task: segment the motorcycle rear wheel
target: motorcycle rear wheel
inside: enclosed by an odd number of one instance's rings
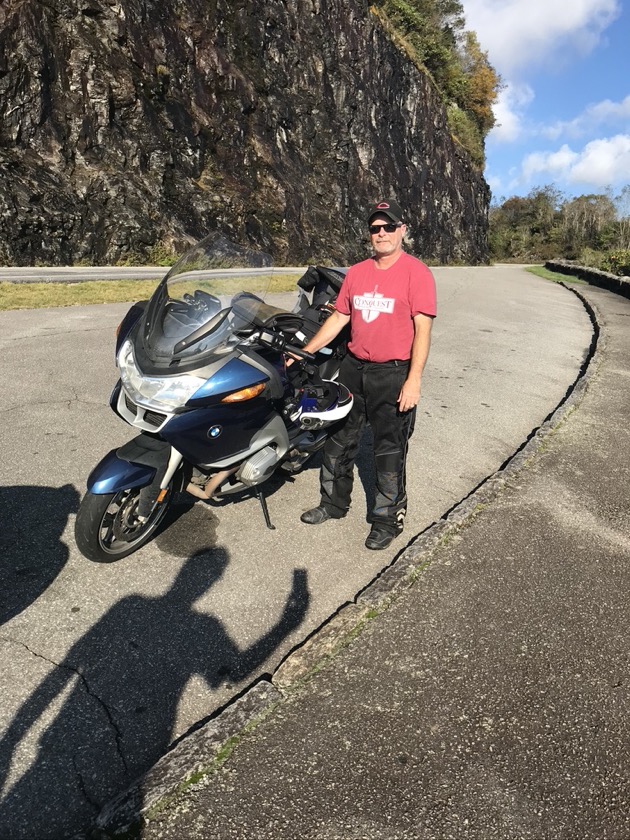
[[[75,523],[75,540],[78,548],[85,557],[93,562],[110,563],[122,559],[136,551],[150,540],[154,536],[168,509],[172,497],[173,489],[171,484],[162,503],[155,506],[149,517],[144,521],[139,521],[135,515],[141,490],[136,488],[122,490],[114,494],[96,495],[88,492],[81,501]]]

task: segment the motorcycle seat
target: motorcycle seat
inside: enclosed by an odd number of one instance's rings
[[[259,298],[252,295],[241,295],[231,303],[234,314],[244,319],[257,328],[280,329],[284,332],[289,332],[299,330],[303,320],[296,314],[264,302]]]

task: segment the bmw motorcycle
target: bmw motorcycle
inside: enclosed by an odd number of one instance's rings
[[[215,234],[203,240],[176,263],[159,284],[150,300],[133,304],[118,328],[116,361],[120,377],[109,399],[114,413],[140,433],[123,446],[108,453],[90,474],[75,522],[75,539],[80,552],[94,562],[113,562],[134,553],[157,533],[174,498],[182,491],[208,502],[239,494],[254,493],[259,498],[266,525],[272,527],[262,485],[278,470],[295,473],[324,445],[332,427],[350,412],[352,395],[336,379],[345,350],[343,332],[334,344],[313,356],[301,349],[334,310],[334,303],[344,277],[344,270],[311,266],[298,281],[298,301],[290,310],[280,307],[283,274],[273,270],[269,256],[235,244]]]

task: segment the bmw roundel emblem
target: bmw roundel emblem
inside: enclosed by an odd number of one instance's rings
[[[216,439],[221,435],[222,431],[222,426],[218,425],[213,425],[208,431],[208,437],[212,439]]]

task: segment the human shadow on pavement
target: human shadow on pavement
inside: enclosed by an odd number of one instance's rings
[[[281,614],[269,630],[244,650],[239,647],[217,618],[195,608],[195,604],[223,574],[228,564],[228,553],[220,547],[198,552],[185,561],[171,587],[160,596],[128,595],[111,608],[70,650],[64,660],[56,665],[20,708],[0,739],[0,836],[18,840],[65,838],[88,826],[105,802],[120,792],[164,754],[175,737],[174,726],[182,692],[193,677],[212,690],[226,683],[240,684],[258,668],[302,621],[310,603],[305,570],[297,568]],[[21,773],[21,764],[28,763],[28,746],[36,741],[37,751],[27,770]],[[213,710],[203,699],[194,713],[200,718]]]
[[[79,493],[71,484],[60,487],[24,486],[10,486],[0,487],[0,624],[7,622],[32,604],[52,583],[66,564],[69,554],[68,547],[60,540],[68,521],[69,515],[78,511]]]

